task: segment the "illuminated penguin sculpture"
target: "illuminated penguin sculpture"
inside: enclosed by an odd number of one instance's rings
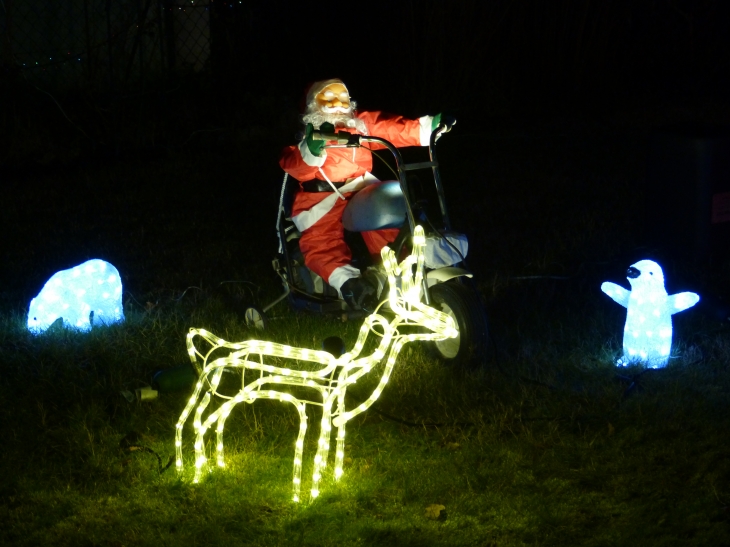
[[[691,291],[668,295],[665,289],[662,269],[656,262],[649,260],[641,260],[627,269],[627,277],[631,286],[631,291],[611,282],[604,282],[600,289],[619,304],[627,308],[627,317],[624,330],[623,345],[623,356],[617,361],[617,365],[644,364],[651,368],[661,368],[667,365],[670,354],[672,339],[672,315],[696,304],[699,300],[699,296]]]
[[[30,303],[27,323],[28,329],[35,333],[43,332],[61,317],[64,325],[86,331],[91,330],[92,324],[108,324],[124,320],[122,301],[122,282],[118,271],[111,263],[98,259],[93,259],[72,268],[55,273],[46,283],[37,297],[32,299]]]

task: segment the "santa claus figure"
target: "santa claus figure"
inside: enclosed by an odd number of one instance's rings
[[[343,82],[337,78],[313,83],[307,92],[305,113],[301,118],[306,127],[304,137],[299,144],[285,148],[280,159],[280,166],[301,184],[301,191],[296,194],[292,212],[292,220],[302,235],[299,242],[306,266],[328,282],[353,309],[360,309],[367,297],[375,292],[375,285],[362,276],[360,270],[351,264],[351,252],[345,241],[341,218],[348,200],[356,191],[378,180],[372,175],[372,155],[368,147],[324,149],[327,142],[311,138],[314,130],[339,131],[382,137],[398,147],[411,146],[427,146],[433,129],[439,124],[440,116],[426,116],[413,120],[377,111],[355,111],[356,106]],[[396,238],[398,229],[386,229],[361,233],[371,255],[379,256],[381,249]],[[384,147],[370,142],[370,148],[376,150]]]

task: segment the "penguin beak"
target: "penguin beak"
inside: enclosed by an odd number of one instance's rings
[[[627,273],[626,271],[627,278],[632,279],[638,278],[641,274],[641,272],[636,268],[632,266],[628,268]]]

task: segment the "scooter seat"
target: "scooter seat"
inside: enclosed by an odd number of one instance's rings
[[[406,220],[406,204],[398,181],[386,181],[372,184],[357,192],[349,201],[343,212],[342,223],[346,230],[357,232],[389,228],[400,228]]]

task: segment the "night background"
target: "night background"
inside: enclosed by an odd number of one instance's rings
[[[719,0],[583,0],[401,1],[340,4],[198,0],[0,0],[0,258],[0,433],[5,440],[0,473],[0,543],[19,545],[249,544],[254,545],[730,545],[730,412],[730,3]],[[149,381],[154,372],[186,363],[184,336],[190,327],[206,327],[228,339],[260,337],[311,346],[335,331],[349,344],[359,325],[297,315],[282,304],[271,310],[270,330],[258,334],[244,326],[243,309],[268,304],[282,292],[271,264],[277,248],[275,225],[282,174],[277,161],[282,147],[295,143],[305,90],[311,81],[342,78],[359,108],[417,116],[445,112],[459,122],[439,143],[441,171],[454,226],[469,236],[469,265],[489,319],[493,356],[478,370],[450,370],[415,348],[374,408],[354,424],[348,488],[328,484],[315,504],[293,508],[289,501],[292,426],[282,409],[254,405],[230,425],[232,468],[195,489],[157,466],[171,451],[174,425],[190,390],[162,394],[153,404],[129,403],[118,394]],[[646,257],[662,264],[669,294],[690,290],[702,295],[699,305],[674,317],[675,342],[671,366],[654,374],[615,370],[625,312],[599,291],[603,280],[627,286],[626,267]],[[36,338],[25,329],[28,304],[54,272],[100,257],[117,266],[124,284],[125,324],[81,335],[60,328]],[[424,506],[446,505],[442,517],[423,518]],[[406,159],[426,160],[424,149],[408,149]],[[375,175],[391,177],[376,160]]]
[[[61,194],[83,206],[93,197],[105,202],[101,186],[90,193],[73,171],[90,167],[114,170],[131,162],[197,156],[208,186],[228,195],[214,206],[230,207],[231,230],[258,230],[272,218],[279,187],[278,153],[283,146],[295,142],[304,93],[310,82],[333,77],[343,78],[360,109],[377,109],[413,117],[443,112],[459,119],[459,130],[443,149],[459,151],[458,164],[464,180],[450,191],[472,195],[485,191],[489,202],[499,199],[484,173],[501,161],[515,172],[527,164],[519,157],[509,166],[497,143],[536,162],[528,147],[539,142],[563,145],[568,157],[555,156],[554,178],[590,157],[616,167],[623,160],[635,163],[637,199],[671,185],[662,205],[670,214],[658,214],[645,199],[637,212],[651,221],[633,233],[639,243],[662,244],[651,232],[675,232],[664,250],[683,248],[704,267],[709,259],[721,268],[724,256],[715,256],[727,237],[727,226],[706,224],[706,215],[687,203],[727,189],[726,135],[730,58],[726,29],[730,8],[721,2],[454,2],[379,2],[346,10],[319,8],[303,3],[192,2],[188,3],[137,1],[108,5],[103,2],[30,3],[13,0],[2,5],[2,90],[3,119],[1,173],[9,197],[20,188],[30,190],[55,173],[71,177]],[[14,270],[15,258],[1,274],[7,299],[35,268],[25,264]],[[548,189],[523,179],[526,192],[540,202]],[[186,198],[167,185],[163,176],[158,186],[170,203]],[[86,212],[87,229],[105,225],[99,212]],[[14,214],[24,214],[22,197],[7,200]],[[111,189],[113,199],[120,200],[131,180]],[[590,182],[578,192],[599,191],[600,182]],[[124,220],[132,230],[144,229],[132,216]],[[6,214],[9,235],[20,227]],[[43,196],[44,191],[28,193],[30,202]],[[35,285],[48,277],[39,271]],[[254,196],[258,206],[246,207]]]

